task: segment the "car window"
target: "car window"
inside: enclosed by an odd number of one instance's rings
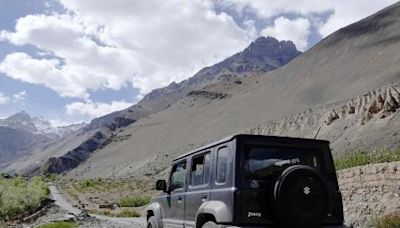
[[[290,166],[297,165],[306,165],[314,168],[320,172],[322,163],[321,160],[321,154],[316,151],[305,148],[283,147],[259,146],[255,146],[249,145],[245,147],[244,160],[244,165],[245,173],[248,179],[272,179],[276,177],[276,175],[280,175],[281,172]]]
[[[194,157],[192,160],[191,174],[190,185],[194,186],[206,184],[208,183],[210,174],[210,164],[211,158],[210,153],[209,153]]]
[[[174,166],[173,169],[171,176],[171,181],[170,190],[172,191],[176,189],[183,188],[185,184],[186,168],[186,163],[184,162],[180,163],[179,163]]]
[[[230,152],[228,148],[227,147],[223,147],[218,150],[217,157],[217,163],[216,182],[219,183],[225,183],[226,181],[228,172],[230,167],[231,159]]]

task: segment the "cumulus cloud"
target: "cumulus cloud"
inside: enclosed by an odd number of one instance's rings
[[[281,0],[277,1],[273,0],[217,0],[217,2],[221,7],[233,9],[242,14],[247,11],[253,12],[260,18],[269,18],[278,17],[284,14],[291,14],[298,15],[302,17],[306,17],[310,19],[315,14],[322,14],[326,13],[330,15],[324,23],[319,24],[318,30],[321,36],[324,37],[339,29],[357,21],[385,7],[395,3],[398,0],[371,0],[367,2],[364,0],[354,0],[350,1],[346,0],[337,0],[333,1],[319,0],[299,0],[295,1],[291,0]]]
[[[133,103],[122,101],[114,101],[110,103],[106,103],[87,101],[89,102],[82,103],[84,102],[77,102],[71,103],[66,105],[67,114],[71,116],[88,117],[85,119],[90,119],[100,117],[113,112],[116,111],[125,109],[133,105]]]
[[[66,69],[61,69],[58,67],[61,62],[57,59],[35,59],[25,53],[13,53],[6,56],[6,57],[0,65],[0,72],[4,73],[14,79],[34,84],[44,85],[60,93],[61,96],[79,97],[83,97],[87,98],[89,96],[86,91],[86,88],[82,87],[82,81],[86,81],[87,85],[91,87],[95,86],[100,82],[93,77],[91,79],[89,75],[84,75],[72,70],[65,73]]]
[[[281,40],[290,40],[294,42],[297,48],[303,51],[307,48],[308,44],[308,37],[311,31],[310,32],[311,25],[308,19],[304,18],[298,18],[294,20],[291,20],[284,17],[280,17],[274,20],[274,25],[266,28],[260,33],[265,36],[271,36]]]
[[[26,96],[26,92],[25,90],[20,92],[19,92],[13,95],[13,101],[16,102],[23,102],[25,100]]]
[[[166,85],[172,81],[179,81],[186,78],[205,65],[209,65],[230,55],[244,48],[250,40],[250,36],[246,30],[239,27],[234,21],[232,17],[225,13],[216,13],[212,0],[197,0],[191,1],[179,0],[163,1],[159,0],[139,1],[133,1],[120,0],[111,2],[107,0],[70,0],[61,2],[68,11],[64,14],[42,15],[29,15],[18,20],[14,32],[6,31],[1,31],[0,40],[6,40],[16,45],[34,45],[44,53],[52,53],[51,58],[37,59],[22,53],[13,53],[6,57],[0,67],[0,71],[15,79],[27,82],[43,85],[56,91],[62,96],[77,97],[88,99],[91,91],[102,89],[111,89],[118,90],[122,87],[131,84],[139,90],[142,95],[158,87]],[[31,68],[21,67],[27,63]]]
[[[17,103],[22,103],[22,105],[24,101],[26,96],[26,91],[21,91],[19,92],[14,94],[10,96],[5,95],[4,93],[0,92],[0,105],[4,104]]]
[[[327,21],[319,29],[319,33],[324,37],[339,29],[357,21],[372,14],[381,9],[397,2],[397,0],[375,0],[366,2],[365,0],[354,0],[350,1],[344,0],[336,0],[332,2],[332,13],[329,17]]]
[[[303,15],[307,15],[313,13],[318,13],[326,11],[332,8],[332,1],[320,0],[299,0],[295,1],[291,0],[278,0],[280,1],[272,0],[217,0],[218,4],[224,7],[235,9],[237,12],[242,13],[247,10],[252,11],[256,13],[258,17],[264,18],[268,18],[282,14],[291,13]]]

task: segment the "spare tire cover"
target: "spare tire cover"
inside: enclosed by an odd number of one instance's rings
[[[283,171],[281,175],[276,182],[274,190],[274,198],[279,222],[284,225],[295,226],[301,225],[311,227],[317,227],[321,225],[327,213],[328,205],[328,190],[323,180],[316,170],[308,166],[300,165],[296,165],[290,167]]]

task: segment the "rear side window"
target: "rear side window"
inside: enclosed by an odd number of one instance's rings
[[[209,183],[211,159],[210,153],[206,153],[208,154],[203,154],[199,156],[194,157],[192,160],[191,174],[190,185],[193,186],[203,185]]]
[[[170,190],[172,191],[176,189],[184,188],[185,184],[186,168],[186,164],[187,163],[184,162],[174,165],[171,176],[171,186],[170,184],[171,189]]]
[[[231,157],[229,149],[226,147],[222,147],[224,148],[220,148],[217,153],[217,162],[216,181],[218,183],[225,183],[227,179],[228,172],[230,168],[231,162]]]

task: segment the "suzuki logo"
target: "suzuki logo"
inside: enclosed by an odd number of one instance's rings
[[[311,192],[311,188],[307,186],[303,188],[303,190],[304,194],[309,195]]]

